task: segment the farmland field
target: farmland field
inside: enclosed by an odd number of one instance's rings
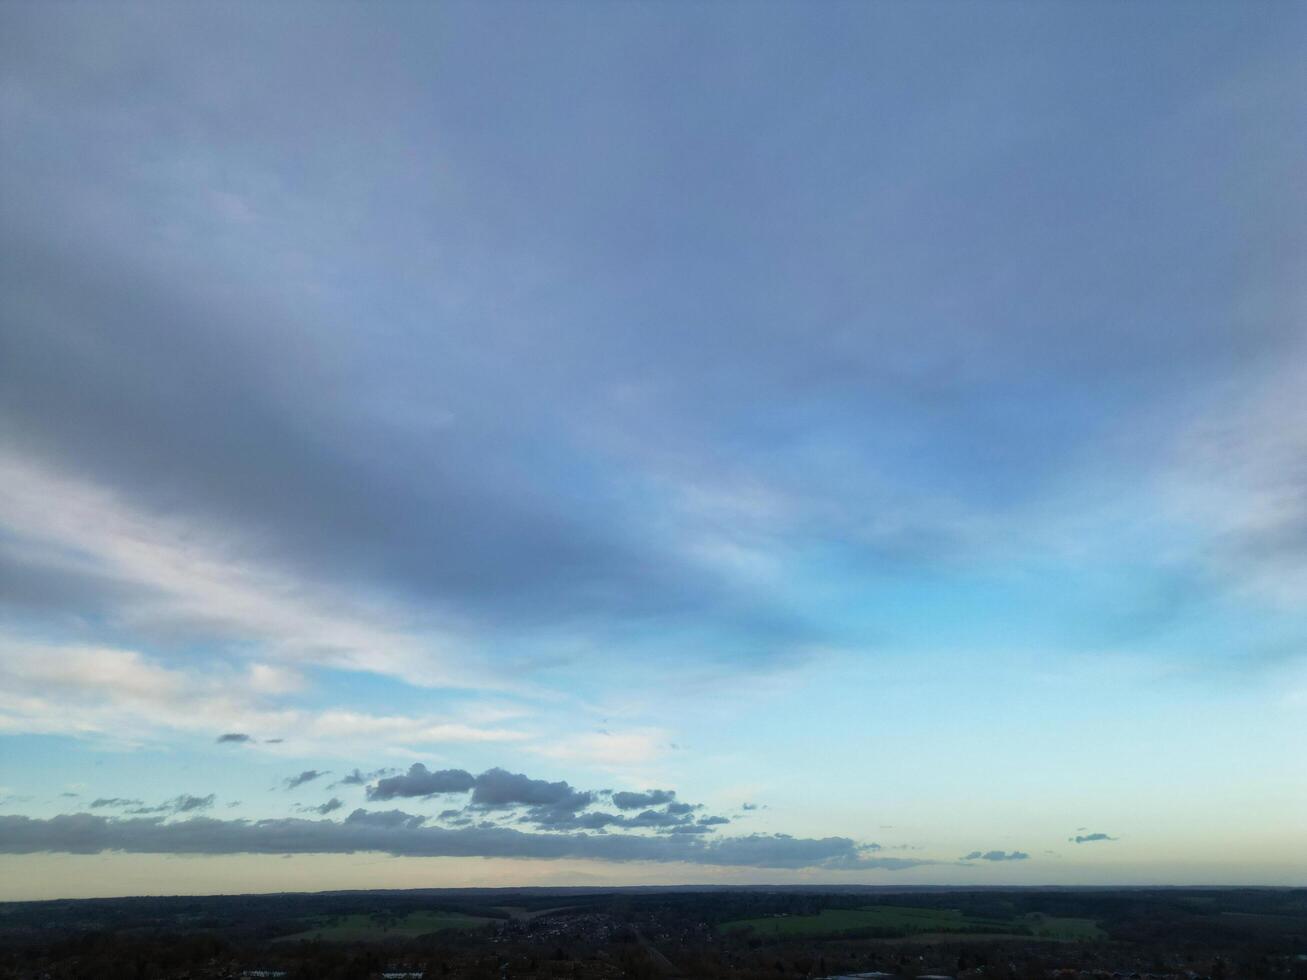
[[[1105,938],[1106,934],[1098,926],[1095,920],[1087,918],[1061,917],[1048,916],[1033,913],[1014,920],[1029,929],[1032,935],[1045,938],[1072,940],[1088,940]]]
[[[373,941],[391,938],[409,938],[440,931],[473,929],[493,920],[454,912],[430,911],[419,911],[396,917],[373,914],[354,914],[331,917],[317,917],[305,931],[282,937],[279,941],[319,940],[333,942]]]
[[[859,909],[825,909],[814,915],[773,916],[728,922],[721,927],[724,931],[747,930],[764,937],[789,938],[831,936],[853,933],[865,933],[887,937],[923,934],[1000,934],[1031,935],[1054,939],[1096,938],[1101,934],[1093,920],[1032,915],[1013,918],[998,918],[969,915],[957,910],[948,910],[891,906],[873,906]]]

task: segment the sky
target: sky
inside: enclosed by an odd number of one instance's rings
[[[719,883],[1016,884],[1303,884],[1307,854],[1307,6],[1282,2],[456,3],[4,3],[0,19],[0,899],[398,887]]]

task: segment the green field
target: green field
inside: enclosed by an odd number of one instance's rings
[[[779,938],[819,937],[861,933],[885,937],[924,934],[1000,934],[1029,935],[1053,939],[1081,939],[1096,938],[1102,935],[1093,920],[1051,917],[1037,914],[1008,918],[995,918],[969,915],[960,911],[890,906],[873,906],[859,909],[825,909],[814,915],[786,915],[727,922],[720,928],[725,931],[747,930],[759,936]]]
[[[1044,916],[1038,913],[1033,913],[1013,920],[1029,929],[1031,934],[1038,937],[1068,940],[1089,940],[1106,938],[1106,933],[1099,928],[1095,920],[1083,918]]]
[[[278,941],[320,940],[330,942],[375,941],[390,938],[409,938],[440,931],[473,929],[495,920],[488,918],[471,916],[456,912],[420,911],[398,916],[389,916],[379,913],[319,917],[305,921],[309,927],[304,931],[282,937]]]

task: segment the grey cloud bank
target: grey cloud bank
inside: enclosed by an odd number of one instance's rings
[[[51,852],[90,854],[102,852],[201,854],[295,854],[373,851],[405,856],[463,856],[552,859],[575,858],[622,862],[642,861],[767,868],[821,868],[833,870],[902,869],[934,863],[930,861],[877,857],[851,839],[840,837],[809,839],[778,835],[754,835],[706,842],[696,839],[626,835],[536,834],[498,827],[448,829],[420,826],[425,818],[400,811],[376,812],[357,810],[342,822],[293,818],[253,821],[195,818],[174,822],[141,818],[116,820],[93,814],[68,814],[45,819],[0,815],[0,854]]]
[[[795,509],[821,538],[849,542],[851,568],[927,563],[980,546],[970,525],[1037,497],[1112,416],[1145,412],[1169,396],[1284,353],[1295,327],[1279,318],[1233,319],[1212,296],[1246,261],[1242,238],[1210,231],[1250,226],[1281,242],[1303,223],[1301,205],[1267,197],[1237,206],[1220,162],[1192,166],[1186,182],[1158,179],[1143,215],[1112,175],[1164,175],[1213,141],[1240,147],[1257,130],[1261,153],[1241,158],[1248,186],[1268,186],[1296,157],[1282,97],[1248,99],[1254,124],[1201,102],[1186,126],[1170,127],[1187,77],[1166,35],[1126,32],[1151,57],[1119,58],[1118,25],[1084,10],[1024,21],[1011,9],[958,11],[939,54],[955,71],[993,79],[958,96],[987,126],[962,136],[908,91],[939,94],[912,15],[892,6],[815,14],[797,5],[742,24],[711,7],[681,10],[693,34],[734,41],[752,55],[671,111],[652,91],[676,92],[709,66],[686,60],[679,27],[634,4],[606,8],[599,42],[553,60],[549,45],[504,45],[504,37],[568,37],[560,9],[447,8],[250,6],[223,18],[201,5],[81,7],[73,19],[34,3],[5,8],[6,173],[23,194],[5,194],[0,232],[0,292],[11,309],[0,381],[6,396],[5,444],[25,457],[133,500],[145,515],[174,512],[307,581],[347,588],[366,581],[417,615],[434,603],[456,607],[471,642],[588,613],[599,636],[651,613],[712,628],[695,650],[749,669],[829,636],[825,618],[773,602],[764,588],[640,528],[672,525],[687,538],[703,527],[674,508],[644,507],[624,487],[729,490],[737,472]],[[112,567],[67,567],[57,555],[3,544],[11,604],[28,613],[150,611],[153,588]],[[1260,38],[1219,27],[1238,16],[1205,7],[1203,21],[1228,38],[1218,68],[1237,75]],[[1070,246],[1062,210],[1078,194],[1099,202],[1082,248]],[[191,614],[167,625],[208,639],[234,632],[222,617]],[[1111,73],[1049,70],[1067,54],[1111,54]],[[851,92],[836,142],[819,122],[832,92]],[[870,529],[850,500],[873,501],[895,519]],[[922,503],[924,486],[959,501],[958,514]],[[1097,125],[1065,131],[1065,105],[1078,105]],[[1184,336],[1137,330],[1139,320],[1186,324]],[[1263,307],[1290,295],[1288,283],[1267,275]],[[821,65],[776,84],[773,63]],[[984,160],[985,194],[957,176]],[[639,53],[637,70],[613,72],[613,52]],[[803,432],[862,452],[817,452]],[[521,132],[538,135],[533,167],[521,157]],[[1204,249],[1171,259],[1176,240],[1204,241]],[[1167,134],[1141,162],[1142,132]],[[461,38],[433,61],[429,38]],[[711,134],[705,153],[667,152]],[[978,251],[956,244],[995,234],[995,247]],[[1036,413],[1005,410],[1018,397],[1042,404]],[[1101,288],[1134,281],[1147,268],[1148,290]],[[337,51],[354,71],[324,70]],[[770,91],[765,110],[744,93]],[[221,98],[205,79],[228,79]]]
[[[406,774],[382,778],[367,790],[368,799],[378,801],[409,797],[423,797],[437,794],[465,792],[474,788],[476,780],[470,773],[460,769],[429,771],[422,763],[414,763]],[[369,777],[356,771],[344,779],[343,783],[365,783]]]
[[[475,777],[465,770],[457,769],[430,771],[422,763],[414,763],[406,774],[383,778],[368,789],[368,799],[376,801],[472,791],[471,805],[486,809],[494,809],[521,806],[546,807],[568,812],[583,808],[595,801],[596,793],[576,790],[565,781],[549,782],[499,768],[490,769]]]
[[[447,809],[438,818],[451,823],[475,811],[522,810],[516,821],[546,830],[604,830],[608,828],[645,829],[672,834],[704,834],[730,822],[727,817],[707,815],[695,819],[693,815],[702,805],[677,801],[675,791],[664,789],[642,791],[584,791],[565,781],[547,781],[495,767],[475,776],[463,769],[429,770],[424,764],[413,763],[407,773],[381,778],[367,789],[367,799],[377,802],[401,798],[422,798],[472,791],[465,810]],[[611,802],[621,812],[615,813],[587,809],[603,798]]]

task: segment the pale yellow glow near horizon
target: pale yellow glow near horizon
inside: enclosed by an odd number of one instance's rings
[[[1033,862],[999,868],[946,864],[896,871],[846,873],[646,863],[616,864],[588,861],[552,861],[468,858],[399,858],[378,854],[176,856],[109,853],[93,855],[45,854],[0,856],[0,901],[156,895],[239,894],[367,889],[562,887],[610,888],[631,885],[667,885],[865,884],[884,887],[926,885],[1239,885],[1301,886],[1307,878],[1302,862],[1250,865],[1244,862],[1176,864]]]

